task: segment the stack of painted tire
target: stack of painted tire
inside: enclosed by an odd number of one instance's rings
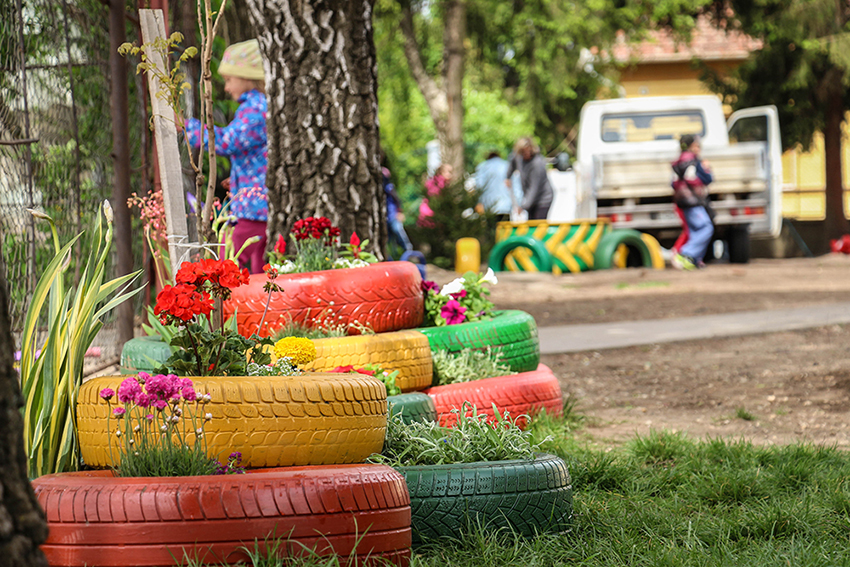
[[[628,229],[612,229],[610,222],[606,217],[593,220],[580,220],[570,223],[558,223],[552,224],[545,220],[520,223],[501,222],[496,225],[496,244],[491,251],[488,262],[495,271],[521,271],[562,273],[567,272],[576,273],[593,269],[621,268],[639,266],[664,270],[665,265],[660,246],[653,236]]]
[[[56,474],[35,479],[32,484],[48,519],[49,538],[42,548],[52,566],[96,567],[101,566],[152,567],[180,565],[193,558],[209,564],[247,562],[245,550],[281,542],[280,553],[297,554],[311,550],[320,555],[339,554],[345,563],[361,565],[381,558],[401,567],[409,564],[411,539],[411,506],[403,475],[385,465],[361,464],[371,454],[381,451],[386,431],[387,407],[385,386],[378,380],[364,375],[308,373],[289,377],[198,377],[192,379],[198,395],[210,394],[211,401],[195,409],[213,415],[204,430],[209,455],[223,461],[232,452],[241,452],[249,474],[193,477],[116,478],[111,471]],[[77,426],[82,456],[87,467],[104,468],[117,464],[116,418],[110,418],[111,408],[98,394],[105,387],[116,389],[125,376],[94,378],[81,386],[77,404]]]

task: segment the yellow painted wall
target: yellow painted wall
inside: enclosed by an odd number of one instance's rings
[[[825,214],[825,163],[822,135],[817,134],[810,151],[788,150],[783,155],[783,216],[794,219],[807,220],[822,220]],[[620,82],[627,97],[654,96],[678,96],[712,94],[699,79],[699,72],[688,62],[638,64],[622,73]],[[844,144],[842,150],[843,183],[845,188],[845,211],[850,211],[850,144]],[[708,64],[717,71],[722,72],[734,67],[736,61],[719,61]],[[850,135],[845,123],[845,139]],[[725,107],[727,115],[732,109]]]

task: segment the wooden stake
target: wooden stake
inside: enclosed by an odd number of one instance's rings
[[[153,73],[148,73],[147,77],[153,116],[154,130],[159,168],[161,173],[162,189],[168,235],[168,246],[173,275],[176,275],[182,262],[189,259],[190,248],[188,240],[188,230],[177,131],[174,122],[175,111],[164,100],[156,95],[162,88],[161,82]],[[165,22],[162,10],[139,9],[143,43],[150,44],[158,38],[166,40]],[[154,66],[167,72],[167,63],[155,49],[148,52],[148,61]]]

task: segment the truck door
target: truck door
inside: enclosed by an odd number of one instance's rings
[[[778,113],[776,107],[771,105],[744,109],[732,113],[727,122],[730,144],[753,142],[763,143],[766,148],[766,158],[768,162],[765,169],[769,172],[769,208],[770,234],[774,237],[778,236],[781,228],[782,216],[782,151]]]

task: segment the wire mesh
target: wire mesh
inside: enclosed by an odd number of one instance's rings
[[[20,333],[36,282],[55,253],[49,223],[34,218],[26,209],[40,210],[53,218],[62,244],[95,225],[100,203],[112,196],[113,174],[110,105],[108,8],[98,0],[0,0],[0,139],[0,239],[10,290],[10,313],[15,340],[20,342]],[[90,368],[117,356],[122,345],[117,343],[110,320],[92,344]],[[131,99],[131,158],[134,164],[142,163],[143,106]],[[94,231],[85,231],[64,275],[69,285],[79,278],[82,261],[80,250],[87,250]],[[141,241],[134,243],[134,263],[141,267],[143,254]],[[136,172],[133,186],[140,186],[141,171]],[[135,81],[131,79],[131,92],[136,92]],[[128,206],[124,203],[112,203],[113,207]],[[133,238],[129,233],[115,238]]]

